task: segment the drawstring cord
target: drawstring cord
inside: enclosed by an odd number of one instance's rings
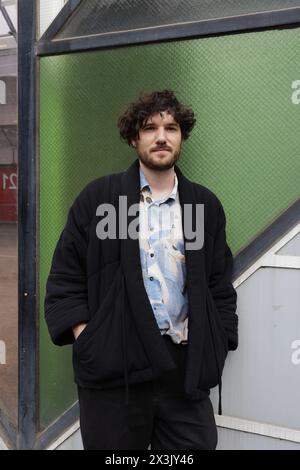
[[[220,368],[217,355],[215,341],[213,333],[212,334],[213,346],[215,354],[217,367],[218,374],[219,380],[218,390],[219,394],[218,405],[218,414],[221,415],[222,415],[222,377],[220,372]]]
[[[217,369],[219,378],[218,393],[219,391],[218,410],[218,414],[221,415],[222,415],[222,375],[220,371],[220,369],[216,347],[215,340],[211,323],[211,320],[208,311],[208,315],[207,315],[209,323],[212,339],[214,352],[215,354]]]
[[[219,389],[219,395],[218,410],[218,414],[221,415],[222,415],[222,379],[220,376]]]
[[[122,337],[123,359],[123,369],[125,385],[125,405],[128,405],[129,401],[129,392],[128,371],[127,350],[126,338],[125,319],[125,283],[123,273],[122,275],[122,286],[121,284],[122,289],[121,304],[122,302],[121,309],[122,331]]]

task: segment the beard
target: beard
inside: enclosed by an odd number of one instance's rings
[[[165,171],[171,169],[179,159],[180,157],[180,149],[178,152],[171,155],[165,156],[164,157],[160,159],[156,158],[155,157],[152,153],[148,154],[138,154],[138,156],[142,163],[149,169],[157,171]]]

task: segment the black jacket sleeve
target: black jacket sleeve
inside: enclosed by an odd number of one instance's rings
[[[214,248],[211,275],[210,274],[209,285],[218,313],[220,314],[221,320],[228,337],[228,346],[230,350],[235,350],[238,345],[238,318],[236,314],[236,306],[237,294],[232,284],[233,264],[233,259],[231,251],[226,241],[226,219],[222,204],[219,208],[218,226],[214,244]]]
[[[52,263],[46,286],[45,309],[45,317],[52,340],[55,344],[60,346],[74,342],[74,338],[72,327],[80,323],[85,323],[89,321],[89,313],[87,297],[86,259],[87,245],[87,237],[83,228],[78,225],[78,204],[74,203],[69,212],[67,223],[59,238],[53,257]]]

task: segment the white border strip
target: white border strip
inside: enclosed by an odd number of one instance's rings
[[[238,431],[256,435],[298,443],[300,443],[300,430],[283,427],[271,424],[248,420],[229,416],[219,415],[215,415],[216,423],[218,427],[229,429],[234,431]],[[46,450],[55,450],[76,432],[76,431],[80,429],[79,420],[72,426],[47,448]],[[7,450],[7,448],[0,437],[0,449]]]
[[[249,278],[255,271],[262,267],[268,267],[287,268],[300,269],[300,257],[296,256],[280,255],[275,254],[283,247],[299,233],[300,233],[300,224],[298,224],[282,238],[275,244],[243,273],[238,277],[234,283],[234,287],[236,288]]]
[[[73,425],[58,438],[48,447],[47,446],[46,450],[54,450],[62,444],[69,438],[78,430],[80,429],[79,419]]]
[[[282,427],[276,425],[232,417],[231,416],[215,415],[216,424],[220,427],[230,429],[236,431],[240,431],[252,434],[260,435],[265,437],[279,439],[293,442],[300,443],[300,430]]]

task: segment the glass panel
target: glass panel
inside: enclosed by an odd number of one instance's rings
[[[17,15],[16,0],[2,0],[1,4],[0,23],[0,34],[3,35],[9,35],[11,30],[9,23],[8,16],[13,26],[16,30],[17,26]]]
[[[71,347],[58,348],[52,345],[44,320],[44,306],[45,286],[55,245],[66,220],[68,209],[79,191],[90,181],[101,175],[120,171],[128,167],[135,157],[134,151],[120,141],[116,125],[117,119],[128,103],[137,98],[141,91],[170,88],[175,90],[179,98],[195,110],[198,122],[189,140],[185,143],[179,165],[187,177],[212,189],[221,199],[225,207],[227,218],[227,236],[234,253],[243,248],[299,197],[300,163],[299,155],[300,141],[300,99],[299,54],[300,28],[179,41],[41,58],[40,77],[40,267],[40,415],[42,427],[47,426],[64,412],[76,398],[76,389],[73,383]],[[157,73],[157,63],[165,64]]]
[[[17,166],[18,162],[17,149],[17,55],[15,38],[6,35],[11,29],[5,18],[6,27],[1,22],[0,55],[0,296],[1,300],[0,305],[0,417],[4,415],[16,428],[18,404],[17,398],[18,388],[18,281],[17,264],[18,260],[17,235]],[[5,7],[14,26],[17,26],[16,15],[16,1],[2,1],[1,8]]]
[[[214,19],[242,15],[249,13],[267,11],[290,8],[300,6],[300,0],[253,0],[249,2],[249,0],[167,0],[83,0],[61,31],[57,34],[56,39],[70,38],[74,37],[138,29],[171,24],[191,22],[208,19]]]
[[[14,36],[17,28],[17,4],[16,0],[3,0],[0,3],[0,51],[16,48],[16,40]]]
[[[38,37],[41,37],[47,29],[58,14],[68,0],[39,0],[39,20]]]

